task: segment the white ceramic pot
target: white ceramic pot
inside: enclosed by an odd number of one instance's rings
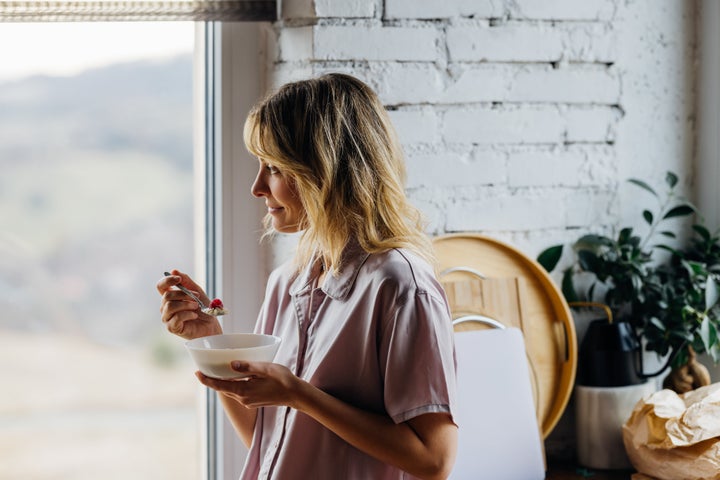
[[[611,470],[632,468],[624,447],[622,436],[622,426],[629,417],[636,403],[645,396],[657,391],[656,384],[653,380],[642,384],[617,387],[592,387],[576,385],[575,393],[576,430],[578,462],[582,465],[590,468]]]

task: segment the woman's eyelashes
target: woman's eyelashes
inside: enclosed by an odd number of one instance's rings
[[[266,159],[258,157],[257,159],[258,159],[260,166],[261,170],[263,170],[272,175],[280,173],[280,169],[276,166],[270,163]]]

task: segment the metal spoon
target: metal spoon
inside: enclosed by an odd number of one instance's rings
[[[223,311],[217,313],[215,309],[205,305],[194,293],[181,285],[179,284],[174,286],[197,302],[200,307],[202,312],[206,314],[217,316],[223,315],[226,313]],[[168,272],[164,272],[164,276],[171,276],[172,274]]]

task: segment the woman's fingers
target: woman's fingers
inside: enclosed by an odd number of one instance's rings
[[[207,297],[199,286],[187,275],[173,268],[171,275],[165,276],[158,281],[156,287],[162,298],[160,307],[161,319],[169,332],[188,339],[222,333],[222,329],[217,319],[201,312],[199,304],[189,296],[174,287],[181,284],[194,292],[201,298],[207,301]]]
[[[245,406],[251,408],[263,406],[292,406],[294,393],[297,389],[293,387],[299,380],[290,370],[279,364],[264,362],[255,362],[233,361],[230,366],[235,370],[248,376],[232,380],[221,380],[205,376],[200,372],[196,372],[197,377],[205,386],[230,395]]]
[[[167,310],[171,312],[182,310],[187,310],[189,309],[196,310],[200,307],[198,303],[183,292],[175,290],[169,290],[163,294],[161,302],[161,310]]]
[[[181,336],[186,333],[186,326],[187,322],[191,322],[197,320],[198,316],[197,313],[190,311],[184,311],[175,314],[166,320],[163,317],[163,322],[164,322],[168,331],[174,334]]]
[[[194,293],[199,296],[201,300],[208,304],[209,298],[201,286],[200,286],[188,275],[176,269],[170,270],[171,276],[165,278],[172,278],[177,279],[173,285],[177,285],[180,284],[184,287],[190,290]]]
[[[162,295],[168,291],[174,286],[182,282],[182,278],[176,275],[172,276],[164,276],[157,282],[156,287],[158,293]]]
[[[250,407],[246,390],[253,377],[248,377],[231,380],[223,380],[207,376],[198,371],[194,373],[201,383],[207,387],[220,392],[228,394],[247,407]]]
[[[184,321],[198,318],[199,311],[200,307],[197,302],[191,299],[183,293],[175,290],[171,290],[164,293],[161,302],[160,310],[163,323],[167,323],[174,319]]]
[[[158,291],[161,295],[171,290],[173,286],[181,285],[202,297],[208,298],[207,297],[203,289],[188,275],[176,269],[169,271],[170,275],[164,276],[157,282],[156,287]]]
[[[242,373],[250,374],[251,373],[251,365],[249,362],[245,361],[237,361],[237,360],[231,362],[231,368],[236,371]]]

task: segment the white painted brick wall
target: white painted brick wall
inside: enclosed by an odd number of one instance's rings
[[[604,24],[588,23],[579,24],[575,23],[556,25],[548,22],[514,22],[498,26],[487,26],[480,23],[449,26],[447,30],[447,46],[450,61],[465,62],[491,61],[496,62],[557,62],[561,61],[584,62],[612,62],[616,57],[613,31]]]
[[[472,0],[385,0],[385,17],[393,19],[402,18],[425,19],[436,19],[462,17],[485,18],[498,18],[509,17],[523,19],[562,20],[608,20],[614,17],[616,9],[616,2],[611,0],[519,0],[512,1]]]
[[[304,61],[309,62],[314,58],[313,45],[314,32],[312,26],[304,26],[300,27],[291,27],[280,30],[278,37],[279,59],[283,61]]]
[[[693,44],[689,3],[672,0],[551,0],[283,0],[281,21],[274,25],[277,47],[270,48],[270,86],[331,71],[353,74],[371,85],[386,105],[406,151],[409,195],[430,220],[429,232],[478,231],[512,243],[533,256],[547,245],[574,239],[582,229],[610,232],[628,218],[639,221],[634,200],[623,193],[628,173],[652,179],[670,168],[683,175],[692,163],[692,149],[686,148],[693,130],[692,72]]]
[[[595,104],[614,105],[618,103],[621,91],[621,81],[616,71],[604,65],[583,66],[575,64],[554,68],[550,64],[527,63],[499,64],[487,63],[452,65],[445,68],[433,62],[375,62],[353,68],[317,67],[316,72],[333,71],[344,71],[355,75],[372,85],[387,105],[410,104],[463,104],[483,102],[570,104]],[[291,53],[299,49],[293,48]]]
[[[315,11],[315,15],[318,17],[356,18],[361,18],[374,17],[376,13],[376,7],[379,5],[372,1],[356,1],[318,0],[313,0]]]
[[[490,151],[480,155],[476,155],[471,152],[453,152],[421,153],[413,155],[408,159],[408,187],[412,189],[424,187],[434,188],[439,187],[451,188],[456,187],[465,187],[481,185],[504,184],[507,178],[507,156],[499,152]]]
[[[517,0],[508,5],[509,10],[513,17],[529,19],[556,20],[609,20],[613,18],[617,8],[617,2],[612,0],[555,0],[549,1],[527,0]]]
[[[537,67],[533,65],[513,71],[505,83],[508,87],[507,101],[516,102],[533,102],[565,104],[569,103],[590,104],[617,104],[620,99],[620,80],[615,71],[604,67],[594,68],[570,66],[556,69],[548,66]],[[587,87],[592,84],[592,88]]]
[[[565,202],[566,208],[566,222],[564,227],[575,228],[581,228],[587,231],[593,229],[597,229],[599,226],[611,224],[616,217],[617,213],[613,208],[614,192],[600,191],[592,189],[575,189],[569,193]]]
[[[613,70],[606,67],[570,65],[562,68],[555,68],[547,64],[484,64],[456,67],[452,70],[455,78],[450,78],[437,99],[443,103],[489,102],[566,103],[587,103],[617,104],[620,94],[620,80]],[[588,85],[595,86],[589,90]]]
[[[565,194],[556,190],[541,193],[537,192],[514,192],[498,189],[489,189],[484,192],[484,196],[472,199],[462,199],[455,203],[447,214],[446,228],[451,231],[475,230],[480,231],[515,231],[557,228],[564,226],[566,222],[568,205]]]
[[[389,105],[408,104],[437,104],[438,93],[443,90],[444,80],[442,70],[434,63],[400,62],[384,63],[374,63],[356,68],[352,72],[370,84],[376,91],[385,104]]]
[[[508,159],[508,186],[513,187],[584,187],[603,186],[607,188],[613,184],[614,174],[612,167],[616,159],[612,148],[606,145],[597,146],[583,145],[577,145],[566,148],[560,147],[554,147],[546,149],[525,149],[512,153]]]
[[[601,106],[581,106],[583,107],[565,108],[563,114],[567,122],[566,141],[576,143],[592,143],[603,142],[610,143],[615,141],[616,131],[622,120],[622,113],[616,108]]]
[[[395,128],[402,143],[406,146],[419,143],[436,143],[440,140],[439,123],[439,118],[435,109],[429,108],[416,108],[409,110],[404,110],[390,111],[389,114]]]
[[[504,9],[500,3],[487,0],[415,0],[385,0],[385,14],[386,18],[434,19],[460,17],[481,17],[485,18],[500,17],[504,15]]]
[[[435,61],[439,59],[439,52],[437,46],[439,39],[439,32],[436,28],[411,26],[395,27],[388,27],[337,25],[339,26],[315,26],[314,31],[315,38],[313,44],[315,58],[319,60],[356,60],[379,61],[383,60],[396,62],[403,61]]]
[[[445,113],[442,129],[443,138],[449,143],[510,144],[555,144],[563,141],[566,121],[555,106],[542,106],[527,106],[494,108],[478,107],[451,109]]]

